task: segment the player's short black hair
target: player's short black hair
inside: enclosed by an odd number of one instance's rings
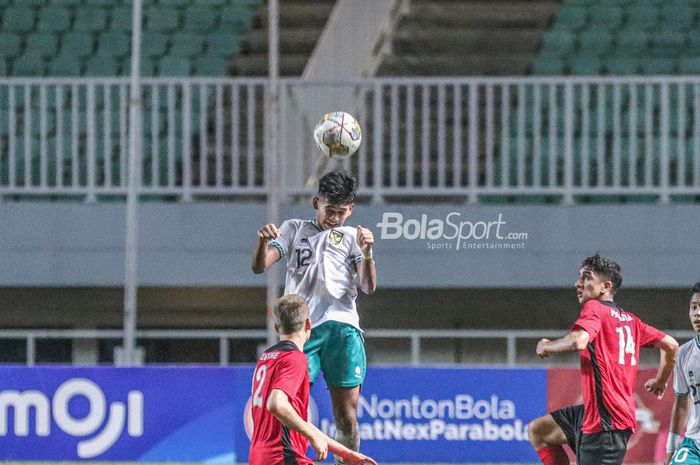
[[[353,203],[355,198],[357,187],[357,180],[345,171],[340,170],[327,173],[319,179],[319,185],[318,196],[326,199],[330,204],[337,205],[347,205]]]
[[[273,309],[273,312],[279,333],[285,335],[289,335],[301,330],[305,322],[309,315],[308,308],[305,299],[296,294],[290,294],[282,297],[278,300]]]
[[[700,282],[696,282],[693,287],[692,290],[693,293],[700,293]]]
[[[612,283],[612,291],[614,295],[621,286],[622,282],[621,267],[615,260],[607,256],[603,256],[598,253],[583,260],[581,267],[592,271]]]

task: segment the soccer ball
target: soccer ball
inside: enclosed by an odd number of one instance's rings
[[[359,124],[353,116],[348,113],[340,111],[325,114],[316,126],[314,130],[314,139],[320,151],[330,158],[341,159],[345,158],[353,154],[359,148],[362,138],[362,132]]]

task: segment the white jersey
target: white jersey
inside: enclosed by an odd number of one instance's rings
[[[267,245],[277,247],[281,256],[287,258],[287,270],[284,294],[298,294],[306,300],[309,308],[312,328],[330,320],[349,324],[360,329],[355,301],[357,294],[355,279],[357,272],[357,265],[362,259],[362,253],[356,241],[356,229],[349,227],[341,227],[325,230],[314,220],[303,220],[293,219],[283,222],[279,229],[279,237],[269,242]]]
[[[682,345],[679,349],[678,354],[678,362],[674,369],[674,381],[673,386],[677,396],[688,396],[689,410],[685,437],[690,438],[695,440],[696,444],[700,447],[700,337],[696,337]]]

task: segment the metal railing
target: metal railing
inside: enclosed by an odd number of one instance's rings
[[[364,128],[364,141],[358,154],[342,163],[358,177],[360,192],[379,202],[408,195],[413,198],[443,196],[476,203],[494,196],[547,197],[569,203],[595,196],[643,197],[669,203],[679,196],[700,195],[700,77],[527,77],[519,78],[379,78],[345,82],[313,82],[296,79],[280,79],[282,195],[310,193],[304,182],[317,170],[318,156],[310,134],[316,121],[304,116],[306,94],[334,89],[355,97],[358,118]],[[124,195],[126,181],[128,80],[124,78],[30,79],[0,78],[0,196],[46,195],[53,196],[81,195],[91,202],[104,195]],[[265,79],[152,78],[143,80],[144,154],[140,192],[145,195],[166,195],[187,201],[198,196],[261,196],[265,194],[263,141]],[[328,110],[338,109],[330,98]]]
[[[567,330],[447,330],[441,329],[415,330],[373,329],[365,331],[365,338],[370,341],[379,339],[402,340],[410,340],[410,364],[414,366],[432,363],[426,362],[422,354],[422,344],[424,340],[472,340],[487,339],[505,344],[506,356],[503,364],[510,366],[517,366],[517,345],[520,340],[535,340],[543,337],[554,338],[562,336]],[[230,344],[231,340],[257,340],[264,343],[267,333],[263,328],[259,330],[138,330],[136,336],[140,341],[157,339],[162,340],[193,339],[214,340],[218,342],[220,365],[229,365]],[[0,340],[15,339],[24,340],[26,345],[26,365],[32,366],[36,365],[36,344],[38,339],[64,339],[121,340],[123,336],[122,330],[0,330]],[[692,339],[697,333],[691,331],[670,331],[671,335],[682,340]]]

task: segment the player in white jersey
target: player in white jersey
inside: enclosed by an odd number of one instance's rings
[[[667,452],[664,465],[700,465],[700,281],[692,289],[693,294],[690,301],[689,316],[692,327],[697,334],[694,338],[681,346],[678,352],[678,361],[674,373],[674,390],[676,395],[671,417],[667,447]],[[679,445],[680,436],[684,423],[686,427],[685,436]]]
[[[311,338],[304,348],[309,364],[310,383],[314,383],[321,371],[330,391],[338,441],[352,450],[359,450],[359,433],[357,419],[357,408],[366,370],[366,355],[355,302],[358,286],[366,294],[372,294],[376,288],[377,275],[372,253],[374,239],[371,231],[361,226],[355,228],[342,226],[353,211],[356,191],[356,180],[343,171],[329,172],[319,180],[318,194],[312,199],[316,215],[312,220],[290,219],[279,225],[267,224],[258,231],[258,240],[253,255],[252,269],[256,273],[262,273],[283,257],[288,261],[284,294],[298,294],[307,301],[312,325]],[[336,456],[336,463],[341,463]]]

